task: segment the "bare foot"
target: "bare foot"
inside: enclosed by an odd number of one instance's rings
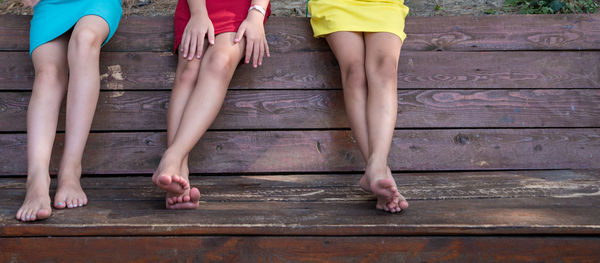
[[[376,195],[377,199],[376,208],[387,211],[392,213],[399,212],[403,209],[408,208],[408,203],[404,197],[399,193],[396,184],[389,168],[381,169],[374,169],[368,166],[365,174],[361,179],[359,183],[361,188]]]
[[[25,199],[22,205],[16,214],[16,219],[25,222],[27,222],[44,219],[48,218],[51,214],[52,210],[51,209],[49,192],[50,178],[48,174],[34,178],[29,178],[27,184],[27,191]]]
[[[64,177],[59,175],[57,190],[55,195],[54,202],[54,207],[58,209],[70,208],[74,208],[81,207],[87,205],[88,201],[87,197],[80,184],[79,176],[74,176]]]
[[[188,182],[183,177],[179,175],[181,172],[181,165],[177,161],[171,160],[167,157],[167,153],[166,152],[161,160],[159,166],[153,175],[152,180],[155,185],[173,195],[180,195],[188,191],[190,187]]]
[[[199,207],[200,192],[197,188],[193,187],[193,188],[185,190],[185,193],[179,194],[171,193],[167,192],[165,199],[167,209],[195,209]],[[181,169],[180,169],[182,177],[186,182],[189,186],[189,167],[182,165]]]

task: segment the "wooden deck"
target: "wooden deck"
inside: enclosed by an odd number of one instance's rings
[[[236,72],[221,114],[191,154],[192,182],[202,193],[200,210],[175,212],[164,210],[164,197],[151,183],[150,176],[166,146],[165,121],[176,61],[170,52],[172,40],[172,17],[124,17],[121,27],[101,55],[102,90],[83,163],[84,175],[82,183],[89,199],[89,206],[72,210],[54,210],[51,219],[25,225],[13,218],[25,195],[26,149],[25,118],[34,74],[28,52],[28,20],[27,16],[0,16],[0,262],[77,261],[212,261],[329,262],[600,262],[600,17],[596,15],[538,15],[528,16],[440,17],[407,19],[408,37],[401,56],[398,82],[399,110],[390,162],[400,190],[409,200],[411,207],[397,215],[374,210],[374,198],[356,187],[364,165],[350,131],[345,114],[337,63],[324,41],[313,39],[307,18],[273,18],[266,24],[272,55],[258,70],[242,64]],[[64,119],[60,123],[51,168],[55,173],[63,144]]]

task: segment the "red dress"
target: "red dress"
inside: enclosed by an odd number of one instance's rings
[[[215,36],[221,33],[228,32],[236,32],[241,24],[247,16],[251,4],[251,0],[206,0],[206,6],[208,14],[214,28]],[[174,50],[176,54],[183,35],[184,30],[191,16],[187,0],[179,0],[174,15],[174,31],[175,33]],[[264,22],[266,23],[266,21],[271,12],[270,5],[267,8]]]

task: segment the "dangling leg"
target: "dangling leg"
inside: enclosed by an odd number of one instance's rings
[[[364,181],[369,188],[378,198],[377,208],[392,212],[397,212],[408,207],[408,203],[398,192],[395,181],[387,164],[387,160],[391,145],[397,116],[397,78],[398,62],[402,43],[399,37],[390,33],[365,33],[366,56],[365,64],[368,87],[367,116],[369,155]]]
[[[342,83],[346,111],[350,122],[351,128],[365,162],[368,160],[369,152],[367,122],[366,112],[367,96],[367,86],[365,68],[365,49],[363,33],[351,32],[335,32],[326,37],[329,45],[337,59],[341,71]]]
[[[27,193],[23,204],[16,214],[17,219],[23,221],[31,221],[48,218],[51,213],[49,190],[50,181],[49,172],[49,166],[61,103],[66,92],[68,77],[67,54],[68,33],[36,48],[32,54],[35,71],[35,78],[33,86],[33,90],[29,104],[27,115],[27,146],[28,164]]]
[[[243,41],[237,44],[232,43],[236,33],[222,33],[215,38],[215,44],[207,48],[201,63],[200,71],[196,85],[185,106],[181,121],[172,143],[165,152],[154,176],[163,177],[180,176],[180,169],[184,162],[185,158],[215,119],[223,102],[229,83],[244,51],[244,45]],[[189,206],[189,202],[185,202],[184,197],[177,197],[177,203],[166,207],[173,209],[190,209],[198,206],[197,202],[194,207]],[[180,191],[172,194],[181,195]]]
[[[71,208],[80,207],[87,204],[87,197],[80,185],[80,179],[82,170],[81,165],[84,148],[87,140],[98,99],[100,86],[99,67],[100,46],[105,40],[109,32],[109,27],[105,20],[97,16],[90,15],[81,18],[75,26],[71,35],[68,48],[69,80],[67,96],[65,142],[64,151],[60,166],[57,191],[55,196],[54,207],[59,208]]]

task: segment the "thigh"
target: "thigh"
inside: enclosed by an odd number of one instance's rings
[[[34,67],[36,74],[43,73],[50,71],[52,71],[48,73],[66,74],[68,73],[67,50],[68,47],[69,31],[53,40],[41,45],[34,50],[32,54],[32,59]]]
[[[391,33],[383,32],[378,32],[374,33],[365,33],[365,44],[366,48],[365,62],[368,68],[370,64],[380,65],[383,63],[389,63],[393,64],[397,67],[398,62],[402,45],[402,40],[396,35]]]
[[[359,32],[353,32],[341,31],[332,33],[326,36],[326,39],[330,47],[337,59],[340,66],[342,70],[346,67],[357,64],[364,65],[365,55],[365,41],[364,43],[363,33]]]

